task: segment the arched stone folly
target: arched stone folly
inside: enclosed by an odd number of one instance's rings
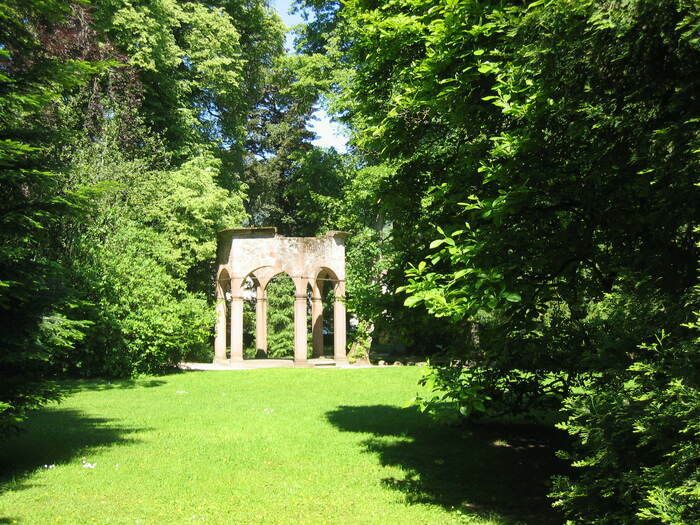
[[[267,353],[267,285],[274,276],[285,272],[295,283],[294,324],[294,363],[302,365],[307,362],[307,310],[308,288],[311,289],[313,357],[320,357],[323,353],[323,316],[322,293],[326,283],[332,284],[335,296],[334,309],[334,361],[346,362],[346,313],[344,301],[345,291],[345,241],[347,234],[343,232],[329,232],[325,237],[286,237],[276,234],[276,228],[227,229],[218,233],[217,263],[215,363],[226,363],[227,329],[227,300],[230,300],[230,360],[232,364],[243,361],[243,312],[245,284],[249,277],[256,288],[256,346],[259,352]]]

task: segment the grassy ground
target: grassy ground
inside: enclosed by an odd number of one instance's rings
[[[356,523],[411,524],[556,522],[545,501],[547,470],[551,464],[551,449],[543,444],[542,437],[524,429],[485,427],[461,430],[440,425],[404,405],[415,393],[419,369],[407,367],[351,370],[283,369],[224,372],[196,372],[125,382],[72,382],[65,385],[70,394],[61,405],[35,413],[25,433],[0,446],[0,523],[131,523]]]

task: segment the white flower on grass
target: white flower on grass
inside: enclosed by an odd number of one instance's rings
[[[48,469],[52,469],[55,468],[55,464],[46,464],[45,463],[44,468]]]
[[[183,390],[180,390],[176,391],[176,394],[188,394],[188,392]]]
[[[93,469],[96,467],[96,463],[90,463],[84,458],[82,458],[82,464],[83,468],[86,468]]]

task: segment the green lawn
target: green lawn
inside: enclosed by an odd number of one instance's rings
[[[462,430],[437,424],[404,404],[415,394],[420,369],[404,367],[375,369],[275,369],[223,372],[192,372],[135,381],[65,383],[68,395],[62,404],[35,413],[26,432],[1,445],[0,456],[0,523],[143,523],[364,523],[403,524],[426,523],[531,523],[558,522],[547,508],[545,481],[552,462],[552,451],[533,430],[484,427]]]

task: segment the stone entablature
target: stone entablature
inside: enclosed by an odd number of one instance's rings
[[[345,241],[347,234],[343,232],[330,232],[322,237],[286,237],[276,234],[276,228],[247,228],[225,230],[218,233],[217,264],[217,324],[215,344],[215,362],[226,362],[226,308],[228,300],[231,319],[230,345],[231,349],[230,363],[243,361],[243,295],[245,282],[250,278],[256,289],[256,345],[259,352],[267,353],[267,285],[274,276],[284,272],[291,277],[296,288],[294,309],[295,319],[294,360],[297,365],[307,363],[307,340],[306,315],[309,287],[311,291],[313,345],[313,356],[320,356],[323,352],[323,323],[322,294],[325,282],[333,283],[335,293],[334,314],[334,360],[345,361],[346,332],[345,291]]]

